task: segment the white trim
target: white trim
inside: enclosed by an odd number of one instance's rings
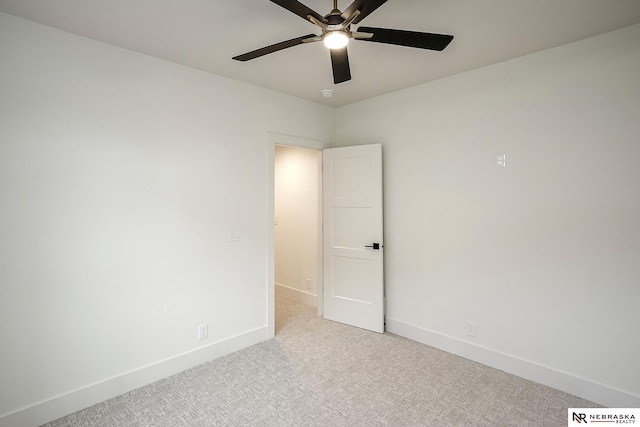
[[[267,339],[267,327],[263,326],[252,330],[178,355],[122,374],[66,393],[37,403],[4,415],[0,417],[0,427],[31,427],[38,426],[133,390],[223,356],[261,342]]]
[[[322,150],[318,150],[317,161],[318,162],[317,167],[318,172],[317,183],[318,196],[317,205],[317,228],[316,232],[318,245],[317,252],[317,273],[316,288],[317,296],[316,298],[317,314],[322,317],[324,313],[324,303],[323,299],[324,295],[324,284],[323,273],[324,269],[323,256],[323,202],[323,155]]]
[[[276,282],[275,285],[275,295],[281,295],[293,300],[312,306],[317,307],[318,301],[318,296],[312,293],[297,289],[286,285],[280,284]]]
[[[541,384],[560,390],[608,407],[640,407],[640,396],[599,383],[556,369],[472,343],[432,331],[401,321],[386,317],[386,331],[474,361]]]
[[[266,299],[267,305],[267,328],[268,338],[274,338],[275,334],[275,292],[274,288],[275,276],[275,232],[274,228],[275,216],[275,156],[276,134],[268,133],[267,153],[266,178],[267,184],[266,205],[267,209],[266,216],[266,267],[267,275],[266,279],[267,289]]]

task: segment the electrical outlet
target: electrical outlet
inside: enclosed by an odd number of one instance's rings
[[[467,321],[466,324],[466,333],[467,335],[472,337],[476,337],[476,323],[472,321]]]
[[[198,340],[203,340],[208,338],[208,324],[203,324],[198,326]]]
[[[505,153],[501,153],[496,155],[496,168],[506,168],[506,155]]]
[[[306,278],[306,288],[307,290],[311,290],[311,280],[310,278]]]

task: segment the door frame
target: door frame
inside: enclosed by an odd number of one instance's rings
[[[272,132],[268,132],[267,163],[267,201],[266,229],[267,279],[267,328],[268,338],[273,338],[275,334],[275,238],[274,234],[275,210],[275,146],[280,145],[317,150],[321,151],[326,148],[330,148],[330,143],[322,141]],[[322,277],[323,271],[322,223],[322,168],[319,166],[318,195],[318,224],[317,228],[318,242],[318,264],[316,282],[316,287],[318,303],[318,315],[323,315],[323,282]],[[318,157],[321,167],[322,157],[321,152]]]

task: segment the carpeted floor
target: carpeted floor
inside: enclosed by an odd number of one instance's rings
[[[377,334],[325,320],[315,314],[315,309],[284,298],[276,300],[276,338],[213,361],[49,423],[46,427],[77,426],[338,426],[567,426],[567,407],[599,406],[588,401],[391,334]]]

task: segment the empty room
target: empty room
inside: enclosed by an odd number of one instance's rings
[[[570,425],[603,420],[612,408],[640,409],[640,77],[640,2],[632,0],[542,0],[537,2],[440,0],[157,0],[0,0],[0,427],[271,425],[275,426],[398,425],[433,426]]]

